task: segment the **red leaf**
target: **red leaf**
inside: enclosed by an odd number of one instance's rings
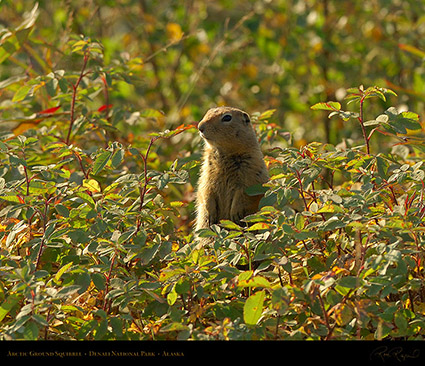
[[[51,114],[57,111],[60,107],[60,104],[59,106],[50,108],[44,110],[39,112],[39,114]]]
[[[103,111],[111,108],[112,106],[112,104],[107,104],[109,105],[102,105],[102,106],[98,108],[98,112],[102,112]]]

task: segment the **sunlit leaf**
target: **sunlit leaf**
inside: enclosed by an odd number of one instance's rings
[[[261,276],[255,276],[248,279],[244,279],[239,276],[238,281],[238,286],[243,287],[252,287],[254,288],[259,287],[266,288],[270,288],[271,286],[270,282],[265,278]]]
[[[104,151],[104,152],[98,155],[94,163],[92,172],[94,175],[98,175],[100,172],[100,171],[104,169],[112,155],[112,152],[110,151]]]
[[[311,107],[312,110],[323,110],[334,111],[338,111],[341,109],[341,105],[339,102],[335,102],[329,101],[331,102],[323,102],[317,103],[312,106]]]
[[[399,48],[405,51],[421,58],[425,58],[425,51],[421,50],[416,47],[412,45],[406,44],[401,44],[401,43],[397,46],[399,46]]]
[[[83,187],[94,193],[100,192],[101,190],[99,183],[96,180],[92,179],[84,179],[83,182]]]
[[[249,325],[256,325],[261,317],[263,310],[263,306],[265,298],[265,291],[259,291],[249,297],[245,302],[243,310],[243,314],[245,323]]]
[[[13,102],[17,102],[21,101],[33,90],[33,86],[27,85],[23,85],[25,86],[20,87],[15,94],[12,100]]]

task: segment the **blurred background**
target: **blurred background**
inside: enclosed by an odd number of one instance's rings
[[[318,0],[188,0],[184,1],[122,0],[51,0],[38,2],[37,18],[17,50],[0,59],[0,81],[14,79],[16,86],[0,91],[0,111],[3,121],[19,114],[26,114],[51,106],[42,98],[26,98],[27,109],[11,107],[8,101],[26,80],[60,69],[79,71],[82,59],[68,53],[69,40],[81,34],[103,45],[103,67],[118,75],[117,68],[124,71],[110,83],[108,104],[128,112],[135,118],[141,111],[160,111],[160,114],[141,113],[150,117],[141,130],[160,130],[198,121],[209,107],[217,105],[232,105],[252,113],[275,109],[272,122],[292,134],[292,142],[297,148],[313,140],[338,144],[346,138],[361,139],[359,124],[327,118],[328,113],[310,110],[310,106],[318,102],[332,100],[344,103],[345,90],[358,85],[388,87],[399,95],[374,106],[366,106],[365,120],[372,119],[391,105],[423,115],[425,92],[425,1],[409,0],[366,0],[362,1]],[[7,31],[18,28],[36,3],[29,0],[3,0],[0,5],[0,37],[7,40]],[[358,106],[351,105],[347,109],[357,110]]]

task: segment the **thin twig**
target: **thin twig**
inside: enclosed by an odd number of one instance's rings
[[[306,211],[309,211],[309,209],[305,196],[302,182],[301,177],[301,176],[298,170],[296,170],[296,177],[299,183],[300,187],[300,189],[299,190],[303,200]]]
[[[144,180],[143,187],[141,181],[140,184],[140,198],[139,213],[141,213],[143,207],[144,201],[145,196],[148,190],[147,188],[149,180],[148,179],[147,162],[150,151],[151,148],[153,144],[158,138],[159,137],[155,137],[151,139],[147,149],[144,156],[142,155],[141,154],[144,166],[143,175],[144,173]],[[140,228],[142,220],[141,221],[141,216],[138,217],[136,228],[136,232],[138,232]]]
[[[75,121],[75,106],[77,91],[79,85],[84,76],[84,72],[88,63],[89,55],[88,51],[87,50],[84,54],[84,56],[83,65],[79,76],[76,83],[72,85],[73,89],[72,96],[70,111],[70,123],[68,131],[66,140],[66,144],[69,145],[70,143],[70,138],[73,125]]]
[[[364,116],[363,118],[364,112],[363,108],[364,100],[364,96],[360,101],[360,114],[358,118],[362,131],[366,146],[367,153],[368,155],[370,154],[369,139],[366,133],[366,131],[365,127],[363,123],[364,121]]]
[[[46,199],[44,206],[44,212],[43,214],[40,210],[39,213],[43,220],[43,236],[41,240],[39,249],[36,260],[34,271],[36,271],[39,265],[44,247],[45,243],[45,238],[44,236],[46,231],[47,223],[47,217],[50,198],[50,197]]]
[[[104,299],[103,310],[106,311],[107,307],[107,303],[108,303],[106,298],[109,291],[110,278],[112,273],[112,271],[116,256],[116,254],[115,252],[112,258],[106,280],[106,284],[105,289]]]

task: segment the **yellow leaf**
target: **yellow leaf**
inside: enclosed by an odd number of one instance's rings
[[[343,209],[339,206],[332,204],[325,204],[324,206],[317,211],[317,213],[328,213],[343,212]]]
[[[129,332],[138,333],[142,333],[139,327],[134,323],[132,323],[130,327],[128,329]]]
[[[87,189],[92,192],[96,193],[101,191],[100,185],[99,184],[96,180],[92,179],[84,179],[83,182],[83,187]]]
[[[265,223],[259,222],[260,223],[256,223],[247,229],[248,231],[265,230],[269,229],[270,227],[269,225]]]
[[[341,268],[337,266],[334,266],[332,269],[333,272],[335,272],[335,274],[338,274],[342,272],[348,274],[349,270],[348,272],[345,268]]]
[[[312,280],[316,280],[317,278],[317,280],[321,279],[324,275],[323,271],[322,273],[315,274],[312,278]]]
[[[166,30],[168,38],[173,41],[179,41],[183,36],[183,32],[179,24],[175,23],[168,23],[166,27]]]

